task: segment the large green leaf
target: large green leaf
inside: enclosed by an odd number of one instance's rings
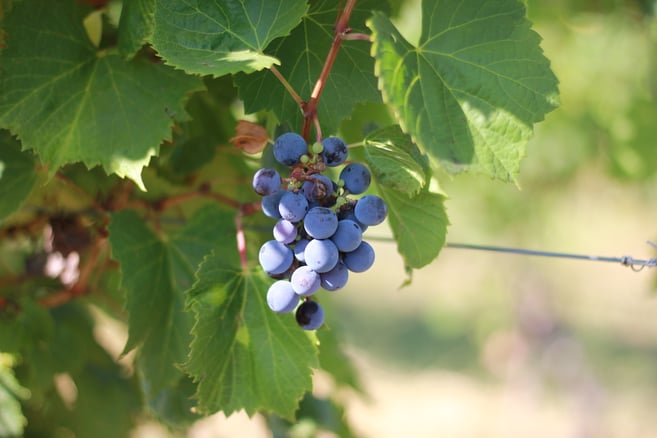
[[[26,355],[21,356],[24,362],[19,369],[26,367],[32,368],[31,374],[42,375],[47,385],[35,386],[33,378],[26,381],[32,393],[32,399],[27,402],[26,415],[29,420],[25,436],[47,436],[51,434],[53,424],[69,430],[75,436],[93,436],[99,438],[106,438],[129,435],[139,411],[141,399],[136,377],[126,374],[125,369],[114,360],[94,339],[95,323],[86,305],[79,301],[72,301],[50,311],[54,325],[51,339],[41,345],[31,345],[33,351]],[[53,390],[53,380],[63,376],[70,378],[75,392],[63,392],[69,396],[64,403],[59,391]]]
[[[422,2],[422,34],[417,47],[406,41],[386,15],[376,13],[368,23],[373,33],[372,55],[376,58],[376,74],[385,101],[392,106],[401,126],[433,160],[439,162],[449,171],[472,170],[506,181],[515,181],[526,143],[532,134],[533,126],[558,105],[557,81],[539,45],[541,39],[530,27],[523,4],[516,0],[491,0],[429,1]]]
[[[152,34],[154,22],[154,13],[156,0],[125,0],[123,2],[119,24],[118,47],[122,55],[128,58],[133,57],[137,52],[148,40]]]
[[[129,312],[129,339],[124,350],[128,351],[142,344],[139,356],[139,365],[147,385],[147,396],[154,397],[169,386],[176,385],[182,376],[177,366],[186,360],[191,337],[190,333],[193,323],[191,313],[184,312],[184,291],[192,285],[195,271],[204,256],[218,247],[222,247],[233,226],[232,215],[213,205],[200,209],[183,228],[168,235],[161,236],[152,231],[135,211],[125,210],[113,214],[109,230],[113,257],[121,263],[123,289],[127,292],[126,305]]]
[[[407,269],[422,267],[435,259],[444,245],[448,220],[444,205],[444,195],[430,191],[429,185],[431,174],[426,157],[419,150],[408,135],[403,133],[398,125],[394,125],[370,133],[364,140],[365,160],[371,169],[379,191],[386,202],[388,209],[388,221],[398,246],[398,250],[405,262]]]
[[[334,37],[334,28],[336,19],[341,11],[341,3],[333,0],[313,0],[307,15],[300,26],[295,29],[288,38],[277,40],[270,47],[271,53],[281,60],[279,70],[300,96],[305,100],[309,98],[322,69],[323,64]],[[341,46],[340,51],[326,83],[318,108],[318,113],[323,131],[327,134],[336,133],[340,122],[350,116],[355,103],[363,101],[380,101],[380,95],[376,87],[376,81],[372,74],[373,68],[373,60],[369,55],[369,45],[362,41],[344,41]],[[303,117],[297,104],[290,96],[286,90],[268,70],[250,75],[239,75],[236,81],[247,112],[253,112],[263,109],[272,110],[281,121],[286,121],[295,129],[300,129]],[[365,0],[357,2],[349,23],[355,33],[365,31],[364,22],[370,17],[372,8],[383,10],[387,9],[387,2],[375,0]]]
[[[435,259],[444,245],[447,231],[448,220],[444,204],[445,197],[440,194],[427,191],[423,191],[413,197],[391,188],[380,185],[379,190],[388,207],[388,221],[396,241],[399,254],[403,257],[406,267],[417,269],[426,265]]]
[[[403,133],[397,124],[371,133],[364,140],[366,160],[373,173],[374,177],[379,184],[395,189],[410,196],[418,193],[426,184],[429,174],[428,164],[425,156],[421,154],[417,147],[412,141],[409,136]]]
[[[176,0],[158,0],[156,4],[152,42],[155,48],[167,63],[191,73],[219,76],[239,72],[254,72],[278,63],[277,59],[262,52],[273,39],[286,35],[299,23],[307,8],[305,0],[282,0],[276,1],[254,0],[193,1],[183,2]]]
[[[36,181],[35,163],[33,157],[28,153],[20,151],[20,145],[16,140],[12,138],[7,131],[0,131],[0,223],[9,214],[18,209],[27,196],[31,191]]]
[[[108,172],[132,179],[143,188],[140,171],[158,151],[162,140],[171,138],[172,114],[184,116],[183,102],[186,94],[201,87],[200,81],[162,65],[139,59],[127,63],[116,53],[98,52],[89,39],[82,24],[83,12],[76,2],[69,0],[54,3],[47,0],[27,0],[16,3],[3,22],[7,48],[0,52],[0,126],[8,129],[20,138],[23,149],[34,149],[54,173],[62,164],[82,162],[89,167],[100,165]]]
[[[241,270],[235,265],[226,265],[224,254],[215,253],[203,262],[197,274],[198,280],[188,294],[188,304],[194,312],[196,317],[189,359],[185,367],[198,383],[197,397],[199,402],[199,409],[207,413],[221,410],[227,415],[243,408],[250,416],[259,410],[270,411],[289,419],[293,418],[300,398],[311,386],[311,367],[317,367],[317,351],[310,338],[296,323],[293,316],[276,314],[269,309],[266,302],[266,293],[271,281],[261,271],[249,272]]]

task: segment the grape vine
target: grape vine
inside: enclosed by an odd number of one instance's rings
[[[558,105],[557,82],[521,2],[514,0],[464,0],[460,2],[421,2],[422,33],[417,43],[407,41],[393,22],[394,8],[379,0],[280,0],[226,0],[192,3],[175,0],[98,0],[92,1],[0,0],[0,381],[16,382],[6,399],[0,384],[0,414],[11,412],[11,426],[0,435],[35,435],[61,427],[77,435],[127,436],[140,418],[150,415],[171,426],[184,427],[204,415],[240,411],[286,422],[321,406],[325,412],[338,413],[333,394],[327,400],[312,394],[312,370],[322,368],[339,387],[358,387],[354,370],[343,351],[323,297],[347,287],[350,274],[365,272],[375,264],[374,247],[362,239],[368,227],[388,225],[408,275],[435,259],[444,245],[448,221],[439,174],[473,172],[513,183],[534,125]],[[122,351],[112,351],[94,335],[107,319],[126,332]],[[64,397],[54,381],[69,378],[79,390]],[[121,362],[133,351],[128,368]]]

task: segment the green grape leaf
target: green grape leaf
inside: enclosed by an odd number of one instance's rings
[[[379,191],[388,208],[388,220],[400,254],[404,260],[407,268],[417,269],[426,265],[435,259],[444,245],[447,231],[448,220],[444,204],[445,196],[425,190],[413,197],[383,185],[378,185]]]
[[[370,133],[365,139],[365,158],[371,170],[376,181],[380,184],[411,196],[420,192],[424,187],[428,179],[429,170],[427,159],[418,149],[409,136],[403,133],[399,126],[396,125]]]
[[[126,305],[129,315],[129,338],[125,347],[126,352],[141,344],[139,355],[139,365],[147,382],[146,393],[152,397],[167,386],[175,385],[182,375],[176,365],[185,361],[191,339],[189,334],[193,323],[191,313],[184,312],[184,291],[193,285],[194,273],[203,257],[214,249],[225,245],[226,235],[233,226],[233,217],[231,213],[225,212],[213,204],[198,211],[184,227],[162,237],[146,226],[142,218],[135,211],[125,210],[113,214],[109,229],[113,256],[121,265],[123,289],[127,292]]]
[[[293,30],[289,37],[273,42],[269,49],[281,62],[279,70],[302,99],[309,99],[323,66],[324,60],[333,41],[335,22],[341,11],[341,2],[326,0],[313,0],[307,15],[300,26]],[[318,113],[323,132],[328,133],[336,133],[340,122],[350,116],[355,103],[365,101],[381,101],[381,96],[377,89],[376,80],[372,74],[374,63],[369,54],[369,45],[362,41],[346,41],[342,43],[338,56],[328,77],[318,107]],[[298,106],[278,80],[268,70],[250,75],[237,75],[236,81],[247,112],[255,112],[263,109],[272,110],[281,121],[286,121],[295,129],[300,129],[303,118]],[[354,32],[362,32],[366,30],[364,23],[370,17],[372,8],[381,10],[386,8],[387,3],[376,0],[365,0],[357,2],[349,23]]]
[[[174,385],[160,391],[147,401],[148,406],[152,412],[156,415],[159,420],[168,425],[178,428],[191,425],[195,421],[199,420],[200,416],[196,411],[196,402],[193,397],[197,387],[189,376],[182,376],[182,378]]]
[[[26,420],[22,412],[21,401],[29,398],[30,393],[27,389],[22,387],[16,379],[10,367],[0,358],[0,436],[5,437],[18,436],[22,436]]]
[[[197,396],[200,411],[207,413],[221,410],[227,415],[243,408],[250,416],[259,410],[269,411],[289,419],[293,418],[300,398],[312,385],[310,367],[317,367],[317,350],[308,334],[299,328],[291,314],[276,314],[269,309],[266,300],[266,294],[271,281],[261,272],[247,272],[226,264],[224,255],[216,252],[203,261],[197,274],[198,280],[187,294],[187,302],[196,317],[189,359],[185,366],[186,371],[198,382]]]
[[[304,0],[280,0],[275,2],[264,0],[225,0],[221,2],[182,2],[174,0],[158,0],[156,4],[152,42],[154,47],[166,62],[189,73],[218,76],[240,72],[251,72],[267,68],[279,63],[277,59],[262,52],[273,39],[287,35],[299,22],[308,9]]]
[[[94,339],[95,322],[85,304],[79,301],[72,301],[50,311],[55,325],[52,339],[42,345],[34,345],[32,353],[24,358],[24,364],[34,369],[33,373],[45,375],[48,386],[41,385],[41,390],[35,389],[34,385],[29,386],[38,401],[49,406],[42,412],[47,419],[39,424],[57,424],[70,430],[74,436],[92,436],[100,438],[109,438],[115,436],[126,436],[134,426],[135,418],[140,408],[141,396],[135,376],[127,376],[125,371]],[[74,399],[64,404],[57,391],[52,390],[54,373],[64,374],[71,379],[75,388]],[[37,436],[45,434],[36,432],[30,423],[28,431]],[[52,431],[45,431],[46,436]]]
[[[6,306],[10,309],[15,307],[16,314],[12,315],[6,310],[7,316],[0,319],[0,351],[7,353],[20,353],[22,354],[34,345],[47,345],[53,335],[54,329],[54,323],[48,311],[33,300],[29,299],[24,299],[16,302],[9,300],[12,306]],[[6,289],[2,289],[2,293],[8,293],[15,292],[14,289],[10,292]]]
[[[83,12],[73,0],[58,2],[55,7],[49,0],[27,0],[16,3],[3,22],[7,46],[0,55],[0,126],[8,129],[21,140],[23,149],[33,149],[50,168],[51,175],[63,164],[82,162],[88,167],[99,165],[107,172],[132,179],[144,190],[140,172],[158,152],[162,139],[171,139],[172,113],[183,118],[185,94],[203,87],[198,78],[189,77],[168,67],[141,59],[126,62],[116,53],[98,52],[89,39],[82,24]]]
[[[0,223],[8,215],[17,210],[31,191],[36,181],[35,163],[33,157],[28,153],[20,151],[20,146],[18,142],[10,136],[8,131],[0,131]]]
[[[373,33],[372,55],[376,60],[375,72],[384,100],[391,105],[401,126],[433,161],[451,172],[467,170],[483,173],[504,181],[515,181],[526,143],[532,134],[533,126],[558,105],[558,82],[540,48],[540,38],[530,27],[530,23],[525,17],[525,6],[517,0],[494,0],[426,1],[422,2],[422,34],[417,47],[406,41],[389,19],[377,12],[368,23]]]
[[[154,13],[156,2],[155,0],[130,0],[123,2],[119,24],[118,35],[118,48],[121,54],[126,58],[132,58],[150,38],[152,34],[154,22]]]
[[[81,370],[71,375],[77,391],[77,395],[73,409],[55,401],[51,399],[52,406],[48,413],[52,415],[49,424],[57,424],[62,425],[71,430],[78,437],[112,438],[120,436],[129,436],[135,425],[135,420],[142,408],[141,403],[141,395],[135,378],[126,376],[125,370],[116,363],[112,359],[100,346],[96,345],[92,350],[95,357],[91,357]]]

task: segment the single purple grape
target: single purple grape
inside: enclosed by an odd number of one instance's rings
[[[301,266],[295,269],[290,279],[293,288],[296,293],[301,296],[308,296],[313,294],[319,290],[321,282],[320,278],[320,274],[313,270],[307,266]]]
[[[269,287],[266,299],[270,309],[277,313],[288,313],[293,311],[296,307],[299,301],[299,297],[295,292],[290,282],[286,280],[278,280]]]
[[[349,271],[345,264],[340,260],[333,269],[327,272],[320,274],[320,281],[321,287],[328,291],[336,291],[344,287],[347,283],[349,275]]]
[[[279,191],[282,184],[282,179],[279,173],[274,169],[266,168],[262,168],[255,173],[253,177],[252,185],[256,193],[262,196],[271,195]]]
[[[315,330],[321,327],[324,321],[325,317],[323,308],[315,301],[308,300],[303,302],[297,309],[295,315],[297,323],[305,330]]]

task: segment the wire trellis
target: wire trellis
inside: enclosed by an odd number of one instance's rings
[[[488,251],[499,252],[523,255],[559,258],[585,260],[601,262],[617,263],[630,268],[637,273],[647,267],[651,268],[657,266],[657,258],[645,259],[638,259],[627,255],[619,257],[600,256],[557,252],[533,250],[495,246],[458,243],[448,243],[444,247],[449,248]],[[657,249],[657,245],[649,240],[647,243]]]
[[[581,254],[535,250],[486,245],[447,242],[444,247],[447,248],[497,252],[522,255],[558,258],[584,260],[601,262],[616,263],[629,268],[636,272],[642,271],[646,267],[650,268],[657,267],[657,258],[645,259],[640,259],[627,255],[618,257],[610,256],[601,256]],[[394,239],[389,237],[373,237],[368,237],[369,240],[389,241],[393,243]],[[645,242],[657,250],[657,244],[651,241]]]

